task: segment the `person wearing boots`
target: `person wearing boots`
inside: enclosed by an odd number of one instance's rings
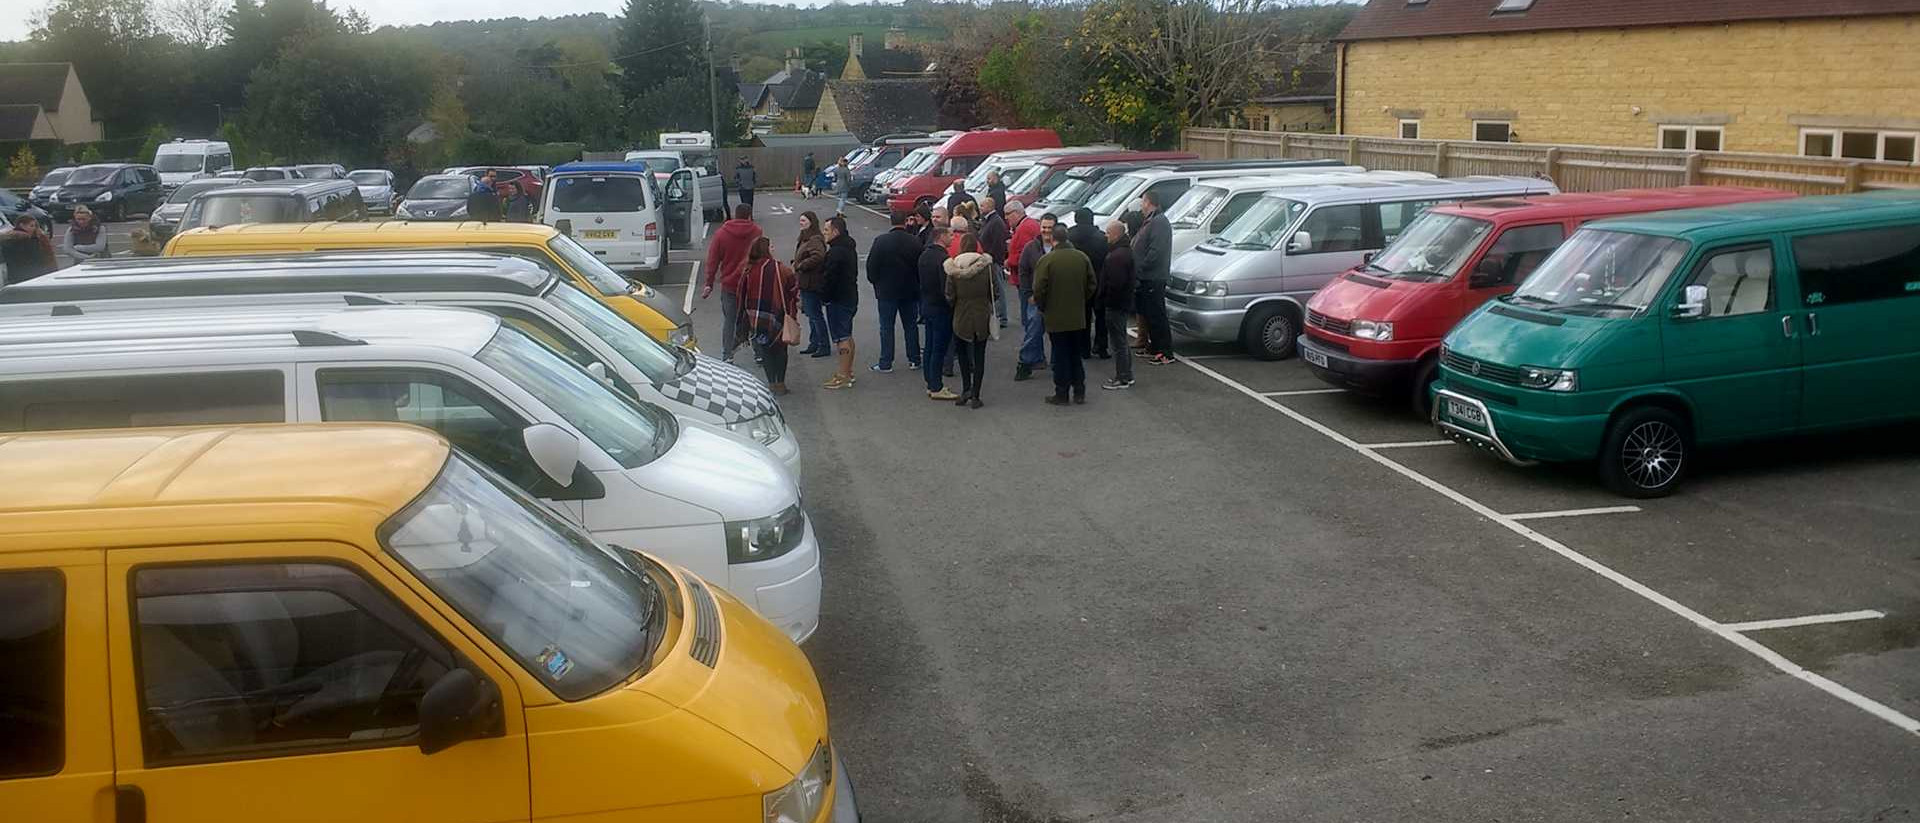
[[[999,285],[990,256],[982,252],[976,236],[969,234],[961,237],[958,253],[943,263],[945,275],[944,294],[951,308],[953,344],[956,348],[962,389],[955,403],[977,409],[981,407],[980,386],[984,376],[987,344],[993,334],[993,310]]]

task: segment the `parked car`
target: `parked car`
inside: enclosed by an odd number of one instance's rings
[[[190,200],[177,228],[180,233],[202,228],[210,230],[238,224],[269,223],[300,223],[324,221],[360,221],[366,218],[367,211],[356,187],[348,181],[301,179],[230,186],[201,193]]]
[[[674,346],[698,349],[690,318],[682,309],[681,303],[644,284],[630,281],[612,270],[572,238],[541,224],[464,222],[458,223],[388,221],[380,223],[264,224],[216,232],[194,232],[178,237],[165,248],[166,256],[254,255],[317,251],[467,249],[507,253],[526,258],[562,276],[656,340]]]
[[[475,189],[475,178],[463,173],[430,175],[420,178],[408,189],[394,209],[394,216],[402,220],[441,221],[466,221],[468,199]]]
[[[463,166],[446,169],[444,174],[463,174],[477,179],[489,171],[494,171],[496,184],[511,182],[521,187],[535,203],[539,201],[543,186],[543,176],[536,174],[531,167],[499,166]]]
[[[75,168],[70,166],[52,168],[30,190],[27,198],[33,205],[42,209],[50,208],[52,198]]]
[[[1530,177],[1471,176],[1459,178],[1362,181],[1269,192],[1217,236],[1174,258],[1164,292],[1171,328],[1203,340],[1240,343],[1253,357],[1278,360],[1293,355],[1304,315],[1303,303],[1333,277],[1356,266],[1395,238],[1425,210],[1440,203],[1558,192],[1552,182]]]
[[[659,271],[666,266],[669,239],[690,244],[685,213],[669,225],[665,199],[649,166],[638,163],[569,163],[556,168],[550,176],[541,207],[543,221],[572,238],[608,267]],[[681,168],[667,178],[691,183],[697,179],[693,170]]]
[[[0,189],[0,221],[5,221],[2,224],[10,227],[14,218],[23,213],[31,215],[45,230],[51,232],[53,228],[53,220],[49,213],[6,189]]]
[[[215,177],[223,179],[245,179],[246,172],[242,170],[232,169],[220,172]]]
[[[1482,447],[1514,463],[1596,461],[1602,481],[1619,495],[1643,498],[1671,494],[1693,468],[1698,447],[1794,434],[1913,420],[1920,406],[1920,278],[1920,191],[1886,191],[1673,211],[1594,222],[1569,237],[1511,296],[1484,304],[1445,337],[1433,419],[1443,435]]]
[[[347,176],[357,187],[370,212],[383,215],[392,213],[398,198],[395,189],[395,177],[392,171],[381,169],[360,169],[350,171]]]
[[[677,418],[655,405],[631,399],[494,315],[462,309],[385,305],[346,307],[310,305],[290,308],[217,306],[89,318],[13,319],[0,328],[0,393],[27,408],[46,408],[76,394],[118,414],[92,423],[107,427],[163,413],[182,425],[222,423],[239,408],[254,416],[296,422],[376,421],[409,423],[435,429],[490,468],[604,541],[643,547],[715,581],[800,643],[818,627],[821,554],[793,477],[767,449],[742,443],[721,428]]]
[[[918,133],[904,133],[883,136],[875,140],[869,151],[862,153],[857,160],[849,157],[849,167],[852,171],[852,194],[857,197],[864,195],[867,188],[879,174],[892,168],[911,151],[917,148],[931,145],[936,146],[946,139]]]
[[[1428,417],[1441,339],[1462,318],[1487,301],[1512,292],[1577,228],[1592,220],[1619,215],[1794,197],[1792,193],[1760,188],[1697,186],[1659,189],[1637,189],[1486,200],[1438,206],[1417,218],[1389,245],[1363,265],[1328,283],[1308,301],[1304,333],[1297,342],[1301,358],[1318,377],[1333,385],[1368,394],[1405,397],[1418,415]]]
[[[681,169],[689,169],[698,182],[705,216],[709,221],[723,221],[730,216],[727,211],[725,178],[714,166],[690,163],[681,152],[672,150],[638,150],[626,152],[624,162],[642,164],[652,173],[658,188],[664,189],[671,174]],[[560,170],[577,164],[563,164]]]
[[[1172,233],[1172,253],[1177,255],[1218,234],[1268,193],[1285,189],[1369,180],[1433,179],[1434,175],[1425,172],[1405,171],[1380,171],[1362,172],[1332,171],[1309,166],[1263,172],[1261,176],[1208,178],[1198,181],[1166,209]]]
[[[249,182],[240,179],[209,177],[190,180],[174,188],[165,202],[153,210],[149,218],[149,228],[156,241],[164,243],[176,233],[192,199],[200,194]]]
[[[910,212],[922,206],[929,206],[949,189],[954,181],[963,179],[990,155],[1002,151],[1060,147],[1061,141],[1053,129],[995,129],[964,132],[950,138],[936,149],[932,160],[924,169],[904,178],[896,178],[889,186],[887,192],[887,207],[894,213]]]
[[[164,187],[170,190],[191,180],[214,176],[233,168],[232,150],[227,142],[199,139],[175,139],[157,146],[153,164],[160,176]]]
[[[56,220],[65,221],[71,217],[74,207],[86,204],[106,222],[121,222],[136,214],[147,215],[166,198],[158,173],[152,166],[142,164],[102,163],[77,167],[66,179],[50,201],[48,210]]]
[[[36,433],[0,439],[9,479],[0,494],[0,616],[9,661],[35,663],[34,676],[8,678],[8,771],[49,777],[10,780],[9,804],[61,822],[98,818],[112,763],[125,764],[112,803],[121,819],[216,820],[244,808],[283,808],[318,820],[382,820],[393,814],[396,793],[451,820],[488,820],[506,809],[550,815],[534,798],[563,798],[565,813],[607,819],[857,821],[852,784],[834,747],[820,686],[803,652],[701,576],[637,549],[611,546],[557,517],[438,435],[406,425],[240,426]],[[276,375],[245,371],[196,377],[234,399],[255,399]],[[140,379],[154,394],[132,397],[126,408],[143,419],[165,418],[177,393],[154,379]],[[0,414],[20,415],[10,396],[0,396]],[[562,441],[541,434],[544,455]]]
[[[658,405],[683,418],[723,428],[741,441],[768,448],[796,478],[801,470],[801,450],[765,383],[741,367],[660,343],[548,266],[518,254],[469,251],[372,249],[314,254],[241,257],[175,257],[71,267],[6,290],[0,297],[0,317],[45,316],[57,305],[80,307],[87,314],[149,311],[188,301],[209,305],[219,300],[241,307],[374,297],[391,302],[464,307],[490,312],[545,343],[628,396]]]
[[[246,169],[241,175],[247,179],[259,182],[266,182],[305,178],[306,176],[298,167],[288,166],[258,166]]]
[[[347,171],[342,165],[334,163],[326,164],[303,164],[295,167],[303,177],[310,179],[329,179],[333,180],[346,179]]]

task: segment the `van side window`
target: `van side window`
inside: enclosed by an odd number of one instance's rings
[[[1297,231],[1310,234],[1312,246],[1292,253],[1298,254],[1309,254],[1358,251],[1363,248],[1364,234],[1363,225],[1364,211],[1372,206],[1354,205],[1324,206],[1313,211],[1306,217]]]
[[[144,757],[148,765],[196,761],[251,759],[333,750],[405,745],[416,739],[418,702],[429,686],[459,664],[453,653],[385,592],[356,572],[331,563],[261,563],[144,567],[133,571],[135,652]]]
[[[1920,225],[1907,225],[1798,237],[1791,240],[1805,305],[1809,309],[1821,306],[1907,297],[1920,296]]]
[[[1715,251],[1699,263],[1686,285],[1705,285],[1708,291],[1705,317],[1735,316],[1769,311],[1774,307],[1773,274],[1773,257],[1770,244]]]
[[[1476,266],[1473,286],[1477,288],[1519,284],[1555,249],[1565,240],[1565,231],[1560,223],[1513,227],[1502,233]]]
[[[0,781],[58,773],[64,763],[64,578],[53,570],[0,571],[0,604],[6,604],[0,618],[0,694],[0,764]]]
[[[547,479],[526,451],[522,431],[530,424],[466,382],[448,375],[421,370],[393,369],[325,369],[316,377],[323,421],[377,421],[410,423],[434,430],[523,489],[538,490]]]
[[[1149,187],[1146,191],[1152,192],[1155,198],[1154,202],[1163,210],[1170,207],[1191,188],[1191,181],[1186,178],[1177,178],[1162,181]],[[1139,198],[1135,196],[1129,205],[1137,209]]]
[[[125,375],[0,382],[0,432],[213,424],[266,423],[286,422],[287,403],[284,374],[278,370]]]
[[[1264,193],[1256,191],[1242,193],[1233,197],[1221,209],[1209,225],[1208,230],[1215,234],[1222,232],[1231,223],[1261,199]]]
[[[986,158],[983,156],[972,156],[968,157],[958,157],[948,158],[943,165],[942,176],[958,176],[963,177],[971,173]]]

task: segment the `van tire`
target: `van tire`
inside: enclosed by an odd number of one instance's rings
[[[1278,360],[1290,358],[1295,354],[1296,342],[1299,331],[1298,319],[1291,307],[1285,304],[1266,304],[1252,309],[1242,326],[1241,341],[1244,349],[1254,358],[1262,360]]]
[[[1423,359],[1414,370],[1410,392],[1410,405],[1413,412],[1423,420],[1432,417],[1431,387],[1437,381],[1437,354]]]
[[[1682,483],[1694,459],[1693,438],[1690,425],[1684,416],[1668,409],[1656,406],[1636,406],[1619,413],[1610,424],[1602,441],[1598,467],[1603,483],[1616,494],[1634,499],[1649,499],[1668,496]]]

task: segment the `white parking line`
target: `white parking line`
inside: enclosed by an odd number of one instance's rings
[[[1187,359],[1196,360],[1231,359],[1240,359],[1246,356],[1238,354],[1208,354],[1206,355],[1181,355]],[[1132,334],[1130,329],[1130,336],[1138,336]]]
[[[1429,440],[1425,441],[1412,441],[1381,443],[1363,444],[1364,448],[1373,449],[1411,448],[1453,445],[1455,441],[1447,440]]]
[[[1796,617],[1723,624],[1726,629],[1737,632],[1748,632],[1813,625],[1885,618],[1885,613],[1877,610],[1858,610],[1848,612],[1811,615]]]
[[[1317,389],[1267,392],[1256,392],[1259,397],[1282,397],[1331,394],[1343,393],[1345,389],[1333,388]],[[1188,360],[1197,359],[1182,356],[1181,359]]]
[[[1602,514],[1633,513],[1642,511],[1641,507],[1630,505],[1619,506],[1521,513],[1510,514],[1506,516],[1514,520],[1529,520],[1558,518]]]
[[[1821,675],[1805,669],[1771,649],[1649,587],[1586,556],[1557,541],[1441,483],[1387,457],[1249,387],[1192,360],[1177,358],[1193,369],[1277,411],[1349,449],[1461,505],[1471,511],[1657,605],[1757,657],[1769,665],[1909,733],[1920,734],[1920,721]]]
[[[698,282],[702,263],[696,262],[692,266],[687,283],[688,287],[683,303],[683,312],[690,315],[693,311],[694,290],[691,285]]]

